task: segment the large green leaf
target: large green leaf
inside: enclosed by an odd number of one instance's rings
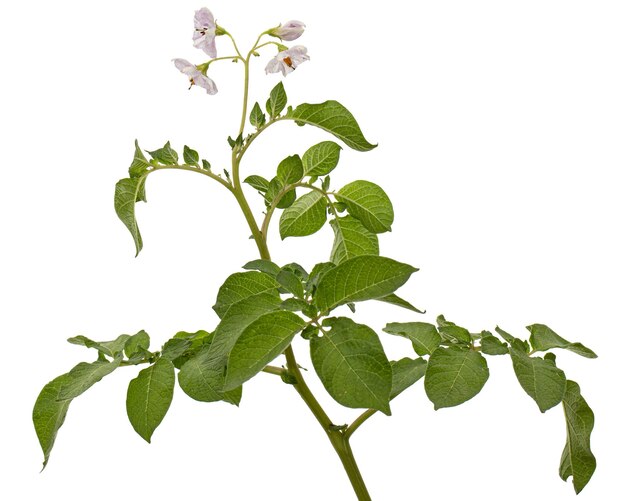
[[[574,343],[568,341],[561,337],[548,327],[542,324],[534,324],[526,327],[531,333],[529,341],[533,349],[537,351],[545,351],[554,348],[566,349],[584,357],[591,358],[597,358],[597,355],[590,349],[578,342]]]
[[[247,272],[238,272],[229,276],[220,288],[218,292],[216,303],[213,308],[220,318],[224,317],[232,305],[242,300],[252,296],[266,294],[264,293],[275,291],[275,295],[278,296],[277,290],[279,285],[272,277],[264,273],[253,271]]]
[[[82,362],[77,365],[68,373],[68,377],[65,384],[60,390],[58,396],[59,400],[70,400],[80,395],[96,383],[119,367],[122,359],[119,355],[113,362],[103,361],[98,361],[91,363]]]
[[[392,386],[392,369],[376,333],[366,325],[357,324],[348,318],[329,318],[323,324],[332,328],[321,337],[313,337],[310,342],[312,362],[317,373],[329,394],[339,403],[349,408],[370,408],[379,410],[390,415],[389,403]]]
[[[141,371],[135,379],[131,380],[128,387],[126,403],[127,415],[135,431],[150,444],[152,434],[161,422],[169,409],[173,396],[175,381],[175,369],[171,361],[162,357],[149,367]]]
[[[320,311],[329,311],[342,304],[379,298],[392,293],[406,282],[417,269],[407,264],[401,263],[388,258],[377,256],[358,256],[343,262],[323,275],[318,284],[314,299]]]
[[[517,339],[510,347],[510,353],[515,373],[520,384],[526,393],[534,399],[542,413],[558,404],[562,401],[566,388],[566,378],[563,371],[557,368],[553,360],[529,356],[524,349],[522,343]]]
[[[339,202],[345,204],[350,215],[358,219],[366,228],[375,233],[379,233],[391,231],[391,227],[394,217],[393,207],[389,198],[383,190],[377,185],[368,181],[358,180],[346,185],[337,192],[335,196]]]
[[[559,471],[561,478],[565,481],[572,475],[575,492],[580,493],[590,480],[596,468],[596,460],[591,450],[590,443],[590,436],[594,426],[594,413],[581,395],[579,386],[576,382],[568,380],[566,384],[566,391],[562,402],[566,419],[567,433],[566,444],[562,454]]]
[[[44,386],[39,395],[34,406],[32,416],[34,427],[41,447],[44,455],[43,469],[47,465],[51,451],[54,445],[58,431],[64,422],[71,400],[59,400],[59,396],[62,388],[66,386],[70,379],[70,377],[67,373],[56,378]]]
[[[436,410],[440,408],[457,406],[469,400],[479,393],[489,377],[489,371],[486,360],[480,353],[465,347],[453,346],[448,348],[440,347],[429,358],[424,381],[426,394],[433,404]]]
[[[288,208],[281,215],[279,227],[281,239],[291,236],[305,236],[313,234],[323,227],[326,221],[326,212],[327,202],[325,197],[320,193],[316,191],[312,191],[299,198]]]
[[[351,216],[344,217],[333,219],[330,223],[335,235],[333,246],[331,251],[330,260],[336,264],[339,264],[344,261],[359,255],[379,255],[379,247],[377,235],[371,232],[357,219]]]
[[[305,176],[323,176],[329,174],[338,164],[340,156],[341,146],[332,141],[324,141],[309,148],[304,154],[302,158]]]
[[[388,323],[383,330],[387,333],[407,338],[411,341],[417,354],[422,356],[431,354],[442,344],[442,339],[434,325],[422,322],[407,322],[405,323]]]
[[[118,181],[115,187],[114,204],[115,210],[119,218],[124,224],[130,232],[135,244],[137,256],[141,250],[143,245],[142,239],[135,216],[135,203],[139,201],[146,201],[145,194],[145,180],[148,172],[141,177],[129,178],[122,179]]]
[[[272,90],[269,98],[266,104],[266,109],[268,113],[272,119],[278,116],[282,112],[285,107],[287,103],[287,96],[282,82],[279,82]]]
[[[230,353],[228,360],[224,389],[231,390],[253,377],[287,348],[296,334],[304,328],[305,322],[297,315],[288,311],[275,311],[263,315],[246,327],[236,341]]]
[[[286,115],[286,118],[295,120],[297,124],[302,125],[307,124],[319,127],[334,135],[350,147],[358,151],[369,151],[377,146],[370,143],[365,139],[361,130],[353,115],[342,105],[336,101],[327,101],[319,104],[302,104],[297,107]]]
[[[401,360],[395,361],[391,361],[392,377],[392,389],[390,395],[390,399],[393,399],[424,376],[427,366],[427,361],[421,358],[416,359],[402,358]]]

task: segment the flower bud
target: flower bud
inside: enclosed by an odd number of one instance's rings
[[[298,38],[304,33],[305,24],[300,21],[295,20],[291,20],[284,24],[272,29],[268,33],[269,35],[280,38],[281,40],[290,41],[296,40]]]

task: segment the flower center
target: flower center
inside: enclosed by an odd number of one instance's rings
[[[288,56],[284,58],[283,61],[285,64],[293,69],[295,69],[295,68],[291,59],[289,56]]]

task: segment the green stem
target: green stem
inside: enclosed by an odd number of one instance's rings
[[[354,422],[346,429],[345,434],[348,439],[363,423],[378,411],[374,409],[368,409],[356,418]]]
[[[233,188],[231,184],[219,176],[208,170],[203,169],[187,164],[181,165],[154,166],[152,172],[160,170],[184,170],[199,173],[217,181],[225,187],[232,192]]]

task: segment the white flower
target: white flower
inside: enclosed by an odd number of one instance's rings
[[[215,46],[216,24],[213,15],[209,9],[205,7],[195,12],[194,21],[194,28],[195,30],[193,35],[194,47],[201,49],[212,58],[217,57],[216,44]]]
[[[269,61],[265,69],[266,73],[276,73],[280,71],[282,72],[284,76],[293,71],[301,63],[310,59],[307,53],[306,47],[302,46],[295,46],[280,52],[273,58]]]
[[[179,69],[183,74],[187,75],[191,83],[190,89],[194,85],[205,89],[207,93],[213,95],[217,93],[217,88],[215,82],[199,70],[196,66],[184,59],[174,59],[173,61],[177,69]]]
[[[300,37],[303,33],[305,26],[303,22],[295,20],[291,20],[286,23],[285,24],[273,29],[269,33],[269,35],[274,36],[286,41],[291,41],[295,40]]]

